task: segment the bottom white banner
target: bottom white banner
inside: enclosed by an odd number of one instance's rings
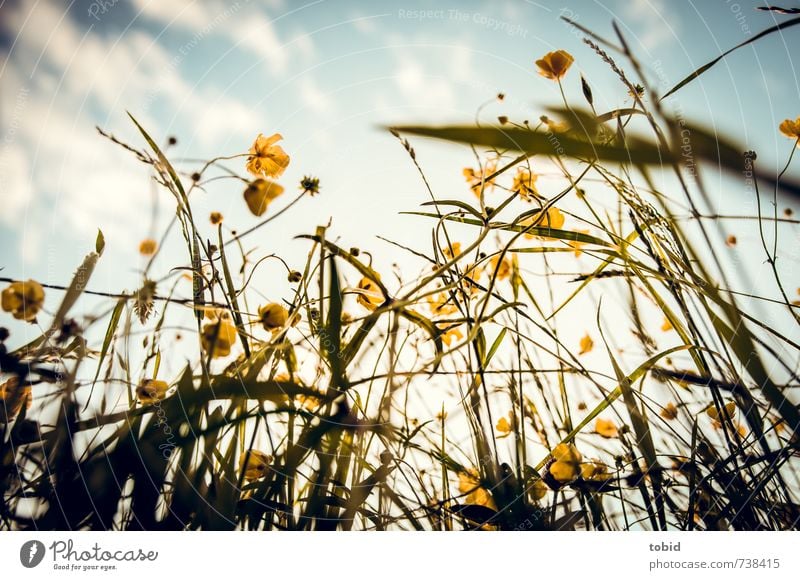
[[[407,532],[369,533],[169,532],[1,532],[0,537],[0,569],[4,578],[25,579],[62,577],[133,578],[197,575],[200,579],[223,577],[308,578],[316,574],[328,579],[377,579],[419,576],[426,578],[505,578],[523,573],[523,578],[597,578],[599,574],[617,579],[640,578],[798,578],[800,557],[797,532],[723,532],[701,533],[684,532],[654,533],[650,532],[540,533],[506,532],[442,533]]]

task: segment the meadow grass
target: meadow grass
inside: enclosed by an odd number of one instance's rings
[[[755,154],[668,113],[661,101],[711,68],[719,59],[699,68],[666,95],[655,94],[621,33],[612,42],[581,28],[603,67],[609,65],[630,97],[630,107],[598,113],[589,80],[581,78],[584,103],[567,101],[535,121],[500,118],[496,126],[390,127],[430,199],[406,217],[430,225],[430,241],[413,247],[385,240],[419,266],[417,272],[399,271],[356,248],[345,248],[325,225],[298,237],[309,246],[307,262],[296,271],[270,251],[246,245],[301,200],[325,188],[314,177],[305,177],[295,198],[274,209],[287,195],[278,180],[290,160],[275,137],[259,137],[250,153],[211,160],[198,168],[180,172],[140,124],[141,147],[101,133],[142,161],[177,208],[168,232],[139,249],[150,258],[136,293],[93,292],[90,277],[105,248],[102,234],[73,279],[61,287],[8,279],[2,307],[19,319],[44,324],[42,336],[30,343],[0,350],[3,385],[0,419],[0,527],[5,529],[534,530],[785,530],[799,527],[797,344],[798,305],[779,268],[779,235],[798,221],[778,213],[778,202],[800,191],[787,175],[793,147],[779,176],[761,171]],[[443,196],[434,191],[411,141],[422,136],[465,144],[475,157],[461,192]],[[755,222],[775,293],[765,297],[737,287],[730,275],[736,240],[728,226]],[[237,234],[212,213],[213,237],[192,208],[196,190],[219,178],[227,180],[261,222]],[[759,200],[757,215],[710,215],[703,167],[727,172]],[[190,348],[194,358],[177,377],[158,377],[161,361],[174,355],[168,320],[191,311]],[[264,304],[250,286],[254,273],[265,260],[282,261],[292,290],[282,301]],[[179,275],[151,280],[151,263],[176,229],[185,243],[186,261],[174,265]],[[537,61],[545,81],[562,84],[573,58],[561,50]],[[102,312],[81,316],[73,308],[81,294],[96,296]],[[45,292],[64,296],[53,314],[39,310]],[[758,314],[763,307],[778,312],[783,324],[771,325]],[[800,140],[800,123],[780,126],[786,135]],[[191,296],[179,294],[181,275],[191,279]],[[135,369],[130,352],[141,347],[145,361]],[[103,325],[97,345],[84,337]],[[796,18],[764,32],[793,27]]]

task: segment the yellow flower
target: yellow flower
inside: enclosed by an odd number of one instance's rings
[[[585,354],[589,352],[593,349],[594,343],[592,339],[588,333],[580,339],[579,346],[579,355]]]
[[[209,216],[209,220],[212,225],[217,225],[223,221],[223,216],[220,212],[216,211],[212,211]]]
[[[145,405],[151,404],[164,399],[169,388],[169,386],[165,381],[153,379],[144,379],[136,389],[136,395],[140,402]]]
[[[537,174],[530,172],[526,167],[518,167],[512,185],[512,191],[521,197],[524,201],[531,201],[532,198],[538,198],[539,196],[535,183],[538,178]]]
[[[3,290],[0,299],[0,305],[3,311],[11,313],[14,318],[20,320],[30,321],[34,320],[37,314],[42,308],[44,300],[44,291],[42,287],[38,282],[30,279],[26,281],[17,281],[10,284],[7,288]]]
[[[139,247],[139,253],[144,256],[149,256],[154,255],[156,251],[158,246],[156,240],[148,238],[141,241]]]
[[[706,414],[712,419],[716,421],[720,420],[721,415],[718,409],[712,403],[706,410]],[[727,416],[734,417],[736,410],[736,403],[732,401],[725,404],[725,408]]]
[[[259,308],[258,313],[260,321],[263,326],[267,331],[274,332],[284,327],[288,321],[289,315],[288,310],[280,304],[274,303],[269,303]]]
[[[615,438],[618,434],[618,429],[616,425],[612,421],[598,418],[595,424],[595,431],[603,437],[608,438]]]
[[[442,334],[441,338],[445,345],[449,347],[454,341],[459,341],[463,339],[463,334],[457,325],[456,327],[451,328]]]
[[[554,461],[549,467],[549,471],[552,477],[557,481],[561,483],[566,483],[574,480],[580,475],[582,456],[574,445],[564,443],[560,443],[553,449],[552,454]]]
[[[461,246],[460,242],[453,242],[450,246],[442,248],[442,252],[447,261],[452,261],[456,257],[458,257],[461,253]]]
[[[501,261],[499,254],[490,259],[491,270],[498,280],[503,280],[507,278],[511,275],[512,269],[511,262],[506,258]]]
[[[276,133],[269,137],[265,137],[260,133],[250,149],[246,167],[249,172],[256,176],[262,175],[266,177],[280,177],[290,163],[290,158],[280,146],[275,144],[282,139],[281,135]]]
[[[612,477],[608,472],[608,466],[601,462],[592,460],[592,461],[581,464],[581,476],[584,480],[600,482],[606,481]]]
[[[464,503],[484,506],[497,510],[496,505],[490,492],[483,488],[480,484],[479,476],[477,471],[473,469],[458,474],[459,482],[459,492],[466,495]]]
[[[563,50],[559,50],[548,53],[534,63],[539,67],[539,74],[549,79],[556,80],[560,80],[566,73],[575,59],[567,52]]]
[[[516,421],[513,411],[509,411],[507,416],[500,417],[496,425],[496,429],[501,435],[498,437],[502,438],[506,437],[510,435],[514,432]]]
[[[678,410],[674,403],[670,402],[662,408],[660,412],[661,417],[667,420],[673,420],[677,418],[678,414]]]
[[[453,302],[449,300],[449,295],[445,292],[440,292],[437,294],[429,295],[427,298],[428,305],[432,313],[436,315],[448,315],[457,312],[458,309]]]
[[[357,286],[357,302],[369,310],[373,311],[382,304],[385,300],[383,293],[378,285],[372,280],[364,276]]]
[[[786,119],[779,125],[779,129],[782,134],[791,139],[800,140],[800,121],[800,117],[797,117],[794,121],[790,119]],[[800,146],[800,141],[799,141],[797,146]]]
[[[543,228],[561,229],[564,224],[565,220],[564,216],[557,207],[552,206],[542,215],[540,212],[521,221],[519,225],[523,227],[533,226]],[[529,239],[540,237],[535,234],[526,232],[524,236]]]
[[[272,458],[264,452],[255,449],[251,449],[240,456],[239,463],[239,469],[244,472],[244,479],[247,481],[253,481],[259,479],[265,475],[268,465]]]
[[[250,183],[244,192],[244,198],[252,214],[259,217],[265,213],[270,202],[281,195],[284,191],[283,187],[277,183],[266,179],[259,178]]]
[[[229,355],[237,336],[236,328],[228,319],[220,319],[215,322],[209,323],[203,326],[201,337],[201,343],[204,350],[211,355],[212,358],[224,357]]]
[[[480,196],[482,188],[487,189],[494,187],[494,179],[488,180],[488,177],[495,173],[496,169],[496,160],[485,164],[482,171],[477,171],[472,168],[464,168],[462,172],[465,178],[473,192],[478,198]]]
[[[665,332],[667,332],[673,330],[673,326],[669,319],[665,317],[661,326],[661,330]]]
[[[542,479],[536,479],[530,487],[529,485],[528,492],[531,498],[534,502],[538,501],[545,497],[547,493],[550,489]]]
[[[30,408],[32,399],[31,394],[31,387],[28,385],[20,387],[19,379],[15,375],[0,386],[0,423],[8,423],[16,417],[23,407]]]
[[[567,243],[570,247],[574,248],[574,256],[579,257],[582,253],[582,248],[586,243],[575,240],[573,241],[567,241]],[[589,234],[589,229],[581,229],[574,232],[576,233],[585,234]]]

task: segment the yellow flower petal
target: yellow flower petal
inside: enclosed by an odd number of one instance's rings
[[[29,321],[35,320],[36,316],[43,306],[45,294],[43,288],[37,281],[30,280],[12,282],[8,287],[4,289],[0,295],[0,306],[4,312],[9,312],[15,319]]]
[[[593,349],[594,343],[592,339],[588,333],[581,338],[579,345],[579,355],[582,355],[588,353]]]
[[[280,177],[290,163],[290,158],[281,147],[274,144],[283,139],[281,135],[276,133],[269,137],[264,137],[263,134],[259,134],[249,152],[246,167],[249,172],[256,176],[275,177]]]
[[[534,63],[539,67],[539,74],[551,80],[560,80],[566,73],[574,61],[574,57],[564,50],[559,50],[548,53]]]
[[[612,421],[598,418],[595,424],[595,431],[603,437],[608,438],[613,438],[618,436],[618,428]]]

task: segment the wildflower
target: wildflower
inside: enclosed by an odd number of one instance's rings
[[[719,421],[721,415],[717,407],[712,404],[705,411],[708,416],[715,421]],[[736,411],[736,402],[731,401],[727,403],[726,402],[725,406],[726,416],[733,417]]]
[[[441,337],[445,345],[449,347],[454,341],[459,341],[464,338],[463,334],[457,325],[449,329],[442,334]]]
[[[311,395],[307,395],[299,394],[296,396],[296,400],[300,406],[302,408],[308,411],[313,411],[319,408],[322,402],[321,396]]]
[[[540,121],[546,125],[549,132],[554,133],[564,133],[570,130],[570,124],[565,121],[555,121],[551,119],[545,115],[540,117]]]
[[[734,247],[737,243],[737,238],[735,235],[731,234],[726,239],[726,245],[730,247]]]
[[[574,249],[574,256],[579,257],[582,253],[582,247],[587,243],[574,240],[570,241],[567,241],[567,244]],[[589,234],[589,230],[587,229],[576,230],[575,234],[576,233],[585,234]]]
[[[579,346],[579,355],[585,354],[589,352],[593,349],[594,343],[592,339],[588,333],[580,339]]]
[[[464,501],[468,504],[479,505],[493,509],[497,509],[493,498],[489,491],[481,486],[478,472],[473,469],[458,473],[459,483],[459,491],[463,494],[467,494]]]
[[[211,224],[213,225],[217,225],[223,221],[223,216],[220,212],[216,211],[214,211],[210,213],[209,218]]]
[[[551,454],[555,461],[550,465],[549,470],[550,475],[557,481],[561,483],[566,483],[574,480],[581,474],[581,465],[582,456],[574,445],[563,443],[559,443],[553,450]]]
[[[302,274],[299,271],[293,270],[289,272],[288,277],[288,281],[291,283],[295,283],[299,282],[302,278]]]
[[[220,318],[219,320],[207,324],[203,326],[201,337],[201,343],[204,350],[213,358],[224,357],[229,355],[237,336],[236,328],[227,318]]]
[[[29,385],[21,386],[18,377],[14,376],[0,386],[0,423],[7,423],[14,419],[19,413],[23,407],[30,408],[31,404],[31,389]]]
[[[565,218],[558,208],[554,207],[550,207],[544,214],[540,212],[521,221],[518,225],[525,227],[532,226],[540,228],[544,228],[561,229],[564,224]],[[529,239],[540,237],[535,234],[526,232],[525,237]]]
[[[512,268],[510,260],[506,259],[499,260],[501,256],[497,255],[490,260],[491,270],[498,280],[503,280],[511,276]]]
[[[549,488],[542,479],[536,479],[528,488],[528,493],[531,499],[535,502],[540,500],[545,497],[549,489]]]
[[[662,408],[660,412],[661,417],[667,420],[673,420],[677,418],[678,414],[678,410],[674,403],[670,402]]]
[[[489,180],[488,178],[496,172],[496,161],[486,163],[482,170],[478,171],[472,168],[464,168],[462,172],[471,189],[476,196],[480,197],[482,189],[491,188],[495,186],[494,179]]]
[[[169,385],[165,381],[153,379],[144,379],[136,389],[136,396],[143,405],[148,405],[164,399],[169,388]]]
[[[779,125],[779,129],[782,134],[789,138],[797,140],[797,145],[800,146],[800,117],[797,117],[794,121],[790,119],[786,119]]]
[[[500,417],[496,425],[496,430],[501,434],[500,437],[501,439],[510,435],[514,432],[516,421],[513,411],[509,411],[507,416]]]
[[[244,479],[249,482],[259,479],[265,475],[268,466],[272,458],[264,452],[254,449],[250,449],[249,451],[240,456],[239,465],[240,471],[243,471]]]
[[[673,330],[673,326],[669,319],[665,317],[662,324],[660,328],[662,331],[667,332]]]
[[[548,53],[534,63],[539,67],[539,74],[551,80],[560,80],[566,73],[574,61],[574,57],[564,50],[558,50],[553,52]]]
[[[260,322],[267,331],[274,332],[284,327],[288,321],[289,315],[287,309],[281,305],[276,303],[269,303],[259,308],[258,313]]]
[[[314,177],[310,176],[304,176],[300,182],[300,188],[303,192],[308,194],[312,196],[319,194],[320,190],[320,182],[319,178]]]
[[[520,198],[526,201],[530,201],[534,198],[540,197],[535,186],[538,176],[527,169],[523,167],[519,167],[514,178],[511,189],[515,193],[520,196]]]
[[[265,179],[259,178],[250,183],[244,192],[244,198],[252,214],[256,216],[260,216],[264,214],[270,202],[280,196],[284,190],[282,186],[275,182]]]
[[[605,438],[613,438],[618,436],[618,429],[616,425],[611,420],[607,420],[598,418],[595,424],[595,432]]]
[[[458,308],[449,299],[447,292],[440,292],[437,294],[427,296],[427,299],[429,307],[432,313],[438,315],[447,315],[452,314],[458,311]]]
[[[592,460],[592,461],[581,464],[581,475],[582,479],[589,481],[602,482],[606,481],[612,477],[608,472],[608,466],[605,464],[599,461]]]
[[[17,281],[10,284],[7,288],[3,290],[0,296],[0,305],[3,311],[11,313],[14,318],[20,320],[30,321],[34,320],[37,314],[42,308],[44,300],[44,291],[41,285],[35,281],[30,279],[26,281]]]
[[[378,285],[370,278],[364,277],[359,283],[357,289],[358,294],[357,298],[357,302],[369,310],[373,311],[382,304],[385,300],[383,293]]]
[[[148,238],[141,241],[139,247],[139,253],[144,256],[149,256],[154,255],[156,251],[158,246],[156,240]]]
[[[442,249],[443,256],[450,262],[461,254],[461,246],[460,242],[454,242],[452,243]]]
[[[637,84],[633,86],[633,90],[629,89],[628,93],[632,98],[636,99],[637,97],[641,99],[644,95],[644,88],[641,84],[637,83]]]
[[[290,163],[290,158],[280,146],[275,144],[282,139],[281,135],[276,133],[269,137],[264,137],[263,134],[259,134],[249,151],[246,167],[249,172],[256,176],[262,175],[266,177],[280,177]]]

